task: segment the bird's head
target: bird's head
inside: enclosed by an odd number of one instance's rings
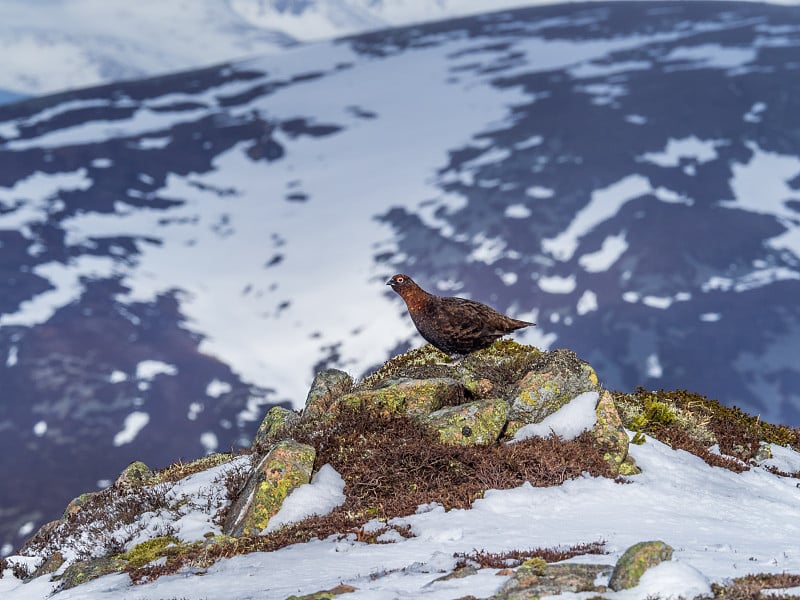
[[[396,274],[385,284],[388,285],[396,292],[402,296],[406,292],[412,290],[417,287],[413,280],[409,276],[402,274]]]

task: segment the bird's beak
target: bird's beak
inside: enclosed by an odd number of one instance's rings
[[[394,282],[393,279],[390,279],[390,280],[386,282],[386,285],[392,286]]]

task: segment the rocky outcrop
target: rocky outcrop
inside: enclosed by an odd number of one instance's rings
[[[281,441],[275,445],[251,472],[246,484],[230,511],[222,530],[225,534],[237,537],[245,535],[257,535],[267,526],[269,519],[279,511],[283,501],[295,488],[310,481],[316,452],[313,447],[291,441]]]

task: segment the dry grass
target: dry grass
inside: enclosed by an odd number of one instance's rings
[[[589,554],[606,554],[604,541],[574,545],[569,547],[543,548],[538,548],[526,550],[513,550],[501,553],[493,553],[476,550],[470,553],[457,553],[453,556],[458,559],[456,569],[468,566],[476,566],[480,568],[493,568],[500,569],[517,567],[525,561],[532,558],[540,558],[549,563],[557,562],[577,556]]]
[[[718,600],[782,600],[797,599],[797,595],[771,593],[762,595],[762,590],[769,589],[782,589],[800,586],[800,575],[785,574],[756,574],[734,579],[731,583],[725,585],[719,584],[712,584],[713,599]]]

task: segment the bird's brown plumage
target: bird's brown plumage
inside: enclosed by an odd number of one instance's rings
[[[518,329],[534,325],[534,323],[513,319],[498,312],[486,305],[472,300],[456,297],[444,297],[431,294],[422,289],[407,275],[397,274],[386,283],[405,300],[411,318],[422,337],[441,351],[451,355],[465,355],[477,350],[487,347],[499,338]]]

